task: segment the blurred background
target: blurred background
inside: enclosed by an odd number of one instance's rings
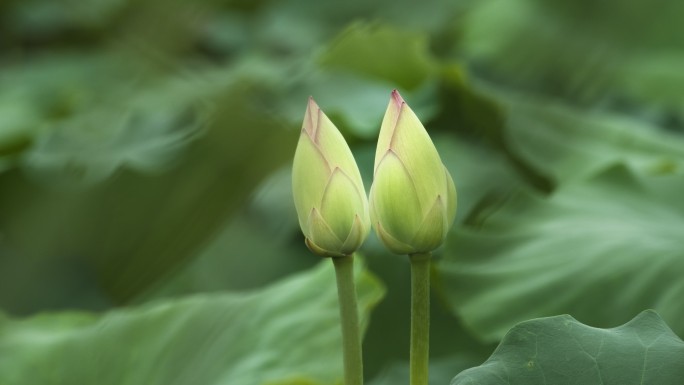
[[[55,328],[52,316],[88,349],[88,336],[78,335],[83,317],[95,320],[112,310],[126,314],[152,302],[172,307],[196,294],[247,295],[314,267],[321,261],[306,250],[291,199],[290,166],[309,94],[314,98],[347,138],[370,187],[375,140],[392,89],[398,89],[428,129],[456,183],[459,196],[459,213],[446,245],[437,252],[434,270],[432,348],[434,383],[445,383],[462,369],[485,361],[508,328],[525,319],[567,313],[592,326],[611,327],[626,322],[643,309],[655,308],[680,336],[684,334],[684,75],[684,3],[673,0],[550,1],[534,0],[387,1],[237,0],[5,0],[0,3],[0,310],[0,358],[20,385],[28,373],[73,348],[68,341],[56,347],[39,338]],[[408,261],[387,253],[372,235],[363,250],[365,264],[388,291],[372,313],[365,340],[366,377],[376,384],[403,382],[408,356]],[[159,365],[141,353],[135,359],[137,373]],[[328,384],[325,380],[277,380],[273,384]],[[226,376],[198,383],[247,385]],[[188,379],[204,368],[198,364],[181,367]],[[169,347],[176,343],[173,333],[161,337]],[[67,364],[53,380],[69,377]],[[29,323],[32,333],[16,333]]]

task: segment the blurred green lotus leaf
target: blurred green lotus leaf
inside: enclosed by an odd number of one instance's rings
[[[322,55],[320,59],[323,67],[341,69],[389,81],[393,84],[408,90],[412,90],[422,85],[434,72],[437,67],[428,49],[428,41],[426,36],[396,28],[389,25],[356,23],[351,25],[343,32],[337,38]]]
[[[67,312],[40,315],[25,319],[14,319],[0,315],[0,382],[15,385],[44,384],[160,385],[189,384],[206,385],[233,384],[256,385],[302,383],[320,385],[337,385],[342,377],[338,308],[333,268],[329,261],[322,261],[317,267],[253,292],[202,294],[155,302],[99,314]],[[357,284],[362,323],[368,324],[370,310],[382,299],[384,288],[358,263]]]
[[[650,307],[658,311],[677,333],[684,333],[684,305],[680,299],[684,294],[681,277],[684,272],[684,238],[680,235],[684,224],[684,202],[681,198],[684,179],[676,175],[642,176],[618,165],[586,181],[564,185],[548,197],[525,189],[474,220],[472,224],[455,229],[448,238],[443,258],[438,265],[438,282],[447,303],[471,331],[485,341],[497,341],[516,323],[529,319],[566,313],[599,327],[607,327],[625,322],[637,312]]]

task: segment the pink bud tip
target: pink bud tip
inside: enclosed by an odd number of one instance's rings
[[[391,94],[392,99],[394,100],[396,104],[398,109],[401,109],[402,106],[405,102],[399,93],[396,89],[394,89]]]
[[[310,137],[316,141],[317,132],[318,128],[317,126],[318,120],[318,116],[320,113],[320,109],[311,95],[308,99],[307,108],[305,116],[304,123],[302,128]]]
[[[317,104],[314,100],[312,96],[309,96],[308,101],[308,108],[312,110],[318,109],[318,105]]]

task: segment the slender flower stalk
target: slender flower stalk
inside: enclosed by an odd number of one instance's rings
[[[357,298],[354,283],[353,255],[347,257],[336,257],[332,258],[335,268],[339,302],[342,331],[344,372],[345,378],[345,385],[363,385],[363,366],[361,338],[359,324]]]
[[[411,385],[428,385],[429,341],[429,285],[431,252],[442,244],[456,215],[456,189],[451,178],[427,132],[415,114],[395,90],[392,95],[382,123],[375,158],[374,179],[370,194],[370,209],[371,221],[379,238],[389,250],[397,254],[406,254],[410,256],[412,283],[410,373]]]
[[[343,352],[345,385],[363,385],[362,347],[356,294],[354,282],[353,254],[365,240],[370,230],[368,203],[358,167],[348,146],[342,135],[310,97],[293,163],[293,195],[301,229],[305,236],[305,243],[312,252],[323,257],[331,257],[335,268],[340,311]]]
[[[410,347],[410,385],[428,385],[429,353],[430,297],[430,271],[431,253],[415,254],[410,256],[411,268],[411,324]]]

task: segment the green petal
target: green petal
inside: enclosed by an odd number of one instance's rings
[[[333,232],[319,212],[315,208],[311,210],[309,218],[308,225],[309,233],[305,234],[309,242],[313,242],[317,247],[329,253],[340,253],[341,248],[343,243]]]
[[[360,192],[346,173],[339,168],[335,168],[325,189],[321,205],[321,215],[339,239],[347,239],[356,216],[362,213],[366,210],[365,199],[365,195]]]
[[[423,222],[420,226],[418,231],[411,244],[416,250],[416,252],[429,252],[435,249],[441,245],[445,239],[448,227],[446,209],[441,197],[438,197],[430,210],[425,217]]]
[[[370,229],[364,226],[361,220],[357,214],[354,219],[351,230],[341,249],[342,253],[346,255],[350,255],[360,247],[366,238]]]
[[[418,201],[414,184],[401,161],[393,152],[389,151],[379,164],[371,190],[371,213],[373,223],[380,222],[385,230],[394,238],[402,242],[406,243],[413,239],[418,228],[423,219],[423,214]]]
[[[457,193],[455,185],[451,176],[446,167],[444,167],[445,177],[446,175],[447,187],[446,207],[447,215],[446,219],[447,221],[447,230],[452,225],[456,215],[457,211]]]
[[[331,252],[324,249],[313,243],[313,241],[308,238],[305,238],[305,243],[311,252],[317,255],[325,257],[343,257],[347,255],[341,253],[335,252]]]
[[[390,145],[401,109],[405,103],[404,101],[396,90],[391,92],[391,97],[382,122],[377,144],[374,165],[374,170],[377,170],[380,162],[384,157],[388,150],[390,150]]]
[[[311,210],[319,205],[322,199],[331,171],[331,170],[325,159],[304,130],[302,130],[295,154],[293,164],[292,177],[294,202],[298,215],[299,222],[303,232],[307,235],[308,229],[309,217]]]
[[[447,188],[446,182],[443,176],[443,165],[436,149],[426,130],[415,114],[399,95],[394,91],[381,127],[380,139],[378,143],[378,152],[376,152],[376,169],[379,165],[378,153],[390,149],[402,160],[408,173],[415,182],[417,197],[424,213],[429,209],[439,194],[446,194]]]
[[[415,253],[416,251],[413,247],[402,242],[398,240],[388,233],[380,223],[381,222],[374,222],[376,231],[378,237],[387,248],[393,253],[402,255]]]
[[[337,128],[316,104],[311,100],[307,112],[307,116],[311,115],[312,122],[315,122],[311,132],[313,133],[312,139],[314,143],[320,150],[332,169],[337,167],[343,170],[362,191],[364,191],[363,184],[359,170],[352,153],[344,138]]]
[[[391,147],[404,164],[409,174],[415,180],[417,195],[423,210],[427,210],[433,203],[438,194],[444,194],[447,188],[443,174],[443,165],[438,153],[427,132],[411,109],[404,104],[397,126]]]

